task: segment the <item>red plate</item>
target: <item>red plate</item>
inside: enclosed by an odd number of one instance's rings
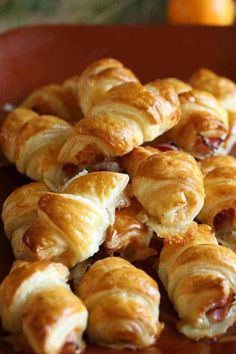
[[[162,77],[175,76],[186,80],[193,71],[203,66],[236,80],[236,28],[192,27],[144,26],[91,26],[57,25],[55,26],[35,26],[13,30],[0,36],[0,122],[4,119],[3,105],[8,102],[17,103],[38,86],[54,82],[59,82],[70,76],[78,74],[91,62],[102,57],[113,57],[119,59],[128,67],[144,82]],[[219,342],[206,341],[194,342],[177,333],[175,329],[176,316],[165,294],[163,292],[161,311],[162,320],[166,322],[166,327],[156,345],[156,346],[140,352],[152,354],[205,354],[236,353],[236,342]],[[26,178],[19,175],[13,167],[0,167],[0,209],[4,200],[15,187],[27,182]],[[13,259],[9,244],[4,235],[2,223],[0,226],[0,280],[7,274]],[[105,353],[107,354],[118,353],[115,351],[88,345],[85,354]],[[0,354],[6,354],[13,353],[13,349],[4,344],[0,344]],[[119,351],[120,354],[131,353],[130,351]],[[236,332],[236,327],[230,330],[231,334]],[[151,268],[147,263],[146,267]]]

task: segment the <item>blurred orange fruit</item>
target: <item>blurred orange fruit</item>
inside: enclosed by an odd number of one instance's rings
[[[191,24],[214,25],[229,25],[233,24],[235,15],[235,7],[234,0],[169,0],[168,5],[168,18],[170,23],[175,24]]]

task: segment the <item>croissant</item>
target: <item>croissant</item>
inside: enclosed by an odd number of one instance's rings
[[[9,274],[2,282],[0,288],[0,313],[3,328],[7,331],[16,334],[22,334],[35,353],[40,354],[58,354],[75,353],[84,348],[82,337],[84,330],[86,329],[88,313],[85,307],[79,298],[72,293],[67,283],[69,276],[69,270],[63,265],[58,263],[40,262],[36,262],[30,263],[22,261],[15,261]]]
[[[53,115],[67,121],[73,125],[81,118],[82,118],[82,114],[79,103],[78,90],[78,78],[74,77],[67,80],[61,85],[57,85],[53,84],[41,87],[35,90],[21,103],[20,107],[26,108],[32,110],[37,113],[41,115]]]
[[[221,147],[228,134],[228,116],[226,111],[211,94],[203,91],[193,89],[193,90],[179,94],[179,97],[181,109],[181,118],[178,124],[175,126],[164,135],[165,141],[174,141],[177,145],[179,147],[191,154],[198,159],[202,159],[215,154]]]
[[[105,98],[93,107],[89,117],[83,119],[76,124],[68,140],[62,148],[59,155],[59,160],[63,163],[71,163],[77,165],[83,163],[93,163],[104,158],[108,160],[118,156],[122,156],[133,150],[133,148],[142,144],[155,138],[178,123],[180,117],[179,112],[179,101],[174,89],[168,84],[159,80],[157,80],[144,86],[138,83],[126,83],[118,86],[112,89],[106,94]]]
[[[88,258],[98,251],[99,247],[104,241],[107,228],[114,222],[115,216],[115,210],[123,196],[122,194],[129,180],[128,176],[124,174],[108,172],[96,172],[80,176],[75,177],[66,184],[61,193],[42,192],[43,186],[36,184],[23,186],[8,197],[3,206],[2,217],[6,233],[13,242],[14,252],[20,259],[31,260],[50,260],[60,262],[71,268],[76,264]],[[34,199],[30,201],[30,189]]]
[[[130,173],[131,168],[132,184],[132,189],[133,193],[145,210],[142,216],[142,221],[155,231],[159,237],[165,238],[175,242],[179,242],[188,235],[189,229],[196,226],[193,220],[199,212],[203,205],[205,196],[203,184],[203,177],[200,169],[194,158],[190,155],[182,151],[174,150],[171,146],[169,151],[167,150],[162,152],[158,149],[142,147],[133,150],[130,154],[123,158],[122,165]]]
[[[207,159],[201,162],[201,168],[204,175],[204,181],[206,196],[204,205],[198,216],[200,221],[209,225],[215,230],[218,241],[224,245],[229,247],[236,251],[236,205],[235,201],[236,195],[236,182],[235,178],[236,172],[236,159],[231,156],[216,156]]]
[[[236,305],[235,301],[236,289],[236,256],[234,252],[229,249],[219,245],[211,229],[208,225],[200,225],[192,233],[185,243],[179,244],[173,244],[165,243],[160,255],[158,274],[167,291],[170,298],[180,318],[177,328],[180,332],[193,339],[198,339],[206,337],[212,338],[220,335],[226,332],[229,327],[232,326],[236,319]]]
[[[157,253],[155,249],[149,246],[153,235],[153,232],[145,225],[138,220],[138,215],[142,208],[140,204],[132,197],[131,203],[129,206],[116,211],[114,224],[109,226],[106,235],[104,246],[109,256],[118,255],[127,259],[132,262],[137,261],[143,260]]]
[[[32,224],[37,217],[37,205],[40,198],[42,194],[50,191],[43,183],[35,182],[22,186],[17,189],[8,197],[4,203],[2,210],[2,218],[4,225],[5,234],[11,242],[14,254],[16,259],[21,259],[34,260],[25,244],[22,240],[24,234]]]
[[[116,257],[108,257],[94,263],[85,274],[79,284],[75,289],[75,293],[79,295],[89,311],[89,318],[87,332],[90,340],[100,345],[111,347],[117,349],[129,348],[132,349],[140,349],[152,345],[161,333],[163,326],[159,321],[159,312],[160,294],[156,282],[142,270],[138,269],[122,258]]]
[[[219,154],[229,154],[227,153],[235,154],[236,142],[236,84],[232,81],[224,77],[217,75],[212,71],[204,68],[199,70],[193,74],[191,79],[191,83],[195,88],[207,91],[213,95],[217,98],[222,107],[228,111],[229,125],[229,132],[227,138],[223,144],[220,150]]]
[[[9,114],[4,121],[1,129],[0,142],[2,150],[5,155],[10,162],[15,163],[17,168],[20,173],[25,174],[32,179],[37,181],[41,181],[48,185],[51,190],[57,190],[63,185],[66,180],[66,176],[63,172],[62,167],[57,161],[57,156],[61,147],[68,137],[71,127],[68,123],[54,116],[40,116],[36,113],[30,110],[22,108],[17,108]]]
[[[79,100],[82,109],[85,116],[89,115],[91,110],[106,94],[110,89],[126,82],[135,82],[140,83],[136,76],[119,61],[115,59],[109,58],[104,58],[90,64],[82,73],[79,78],[78,83]]]
[[[192,87],[190,85],[183,81],[176,78],[165,78],[164,81],[174,87],[175,90],[178,95],[182,93],[191,91]]]

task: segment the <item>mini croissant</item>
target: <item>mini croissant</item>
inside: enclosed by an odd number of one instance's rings
[[[105,172],[96,172],[80,176],[74,178],[67,183],[61,193],[42,192],[43,186],[36,184],[23,186],[8,197],[3,206],[2,217],[6,232],[8,236],[13,241],[14,253],[21,259],[32,260],[50,260],[60,262],[71,268],[78,263],[84,261],[98,251],[99,247],[104,241],[107,228],[114,222],[115,216],[115,210],[123,196],[123,192],[127,184],[129,179],[127,175],[119,173]],[[30,201],[29,189],[32,189],[32,195],[35,195],[34,200]]]
[[[159,321],[159,312],[160,294],[156,282],[142,270],[138,269],[125,260],[117,257],[108,257],[93,264],[85,274],[75,290],[85,304],[89,312],[89,319],[87,332],[90,340],[97,344],[118,349],[128,348],[133,349],[139,349],[147,347],[155,343],[164,326]]]
[[[177,145],[179,147],[191,154],[198,159],[203,159],[216,153],[220,148],[227,137],[228,131],[228,116],[226,111],[211,94],[203,91],[193,89],[193,90],[179,94],[179,97],[181,109],[181,118],[178,124],[165,134],[165,141],[174,141]]]
[[[5,155],[10,162],[15,163],[19,172],[26,175],[34,180],[44,182],[52,190],[58,190],[64,184],[66,176],[62,173],[62,168],[57,161],[57,156],[62,146],[65,142],[69,134],[71,127],[68,123],[56,117],[47,115],[40,116],[36,113],[30,110],[22,108],[18,108],[9,114],[4,121],[1,129],[0,142],[2,150]]]
[[[91,64],[83,71],[78,80],[78,87],[79,99],[81,107],[85,116],[89,115],[92,108],[103,98],[110,89],[126,82],[140,82],[130,69],[125,68],[121,62],[115,59],[109,58],[105,58],[94,62]]]
[[[230,326],[236,321],[236,304],[235,300],[236,292],[236,256],[234,252],[229,249],[219,245],[211,229],[208,225],[199,225],[197,230],[193,230],[191,237],[184,243],[180,244],[173,244],[165,243],[161,252],[158,273],[179,316],[180,320],[177,326],[178,330],[188,337],[196,340],[204,337],[213,338],[225,333]]]
[[[154,139],[178,123],[180,117],[179,102],[177,94],[172,86],[159,79],[144,86],[138,83],[126,83],[118,86],[110,90],[103,99],[93,106],[89,116],[78,122],[74,128],[68,140],[62,148],[59,157],[59,161],[65,164],[70,163],[76,165],[84,163],[93,163],[102,159],[101,158],[108,160],[118,156],[123,156],[145,142],[150,141]]]
[[[32,110],[37,113],[41,115],[51,115],[56,116],[68,122],[73,125],[82,117],[82,113],[80,109],[79,103],[78,90],[78,78],[74,77],[67,80],[61,85],[57,85],[53,84],[41,87],[32,92],[21,104],[20,107],[26,108]]]
[[[158,149],[143,147],[139,147],[123,158],[123,165],[128,172],[132,177],[132,189],[133,193],[145,210],[143,211],[142,220],[161,237],[177,242],[188,236],[188,229],[196,226],[193,220],[199,212],[203,205],[204,201],[204,196],[203,177],[200,169],[197,163],[193,157],[185,152],[172,149],[162,152]]]
[[[107,231],[105,240],[104,245],[107,252],[110,256],[117,255],[127,259],[132,262],[137,261],[143,260],[158,253],[154,248],[149,247],[151,239],[152,239],[153,233],[147,226],[138,220],[139,213],[142,209],[142,207],[135,198],[132,198],[130,205],[121,209],[117,209],[116,211],[114,224],[110,225]]]
[[[234,150],[236,142],[236,84],[232,81],[224,77],[217,75],[212,71],[204,68],[199,70],[193,74],[191,79],[191,83],[195,88],[200,89],[206,91],[210,93],[216,97],[223,108],[228,111],[229,123],[229,132],[226,140],[223,144],[220,150],[219,154],[229,154],[227,153],[235,154]]]
[[[72,293],[67,283],[69,276],[69,270],[63,265],[58,263],[42,262],[36,262],[30,263],[22,261],[15,261],[9,274],[2,282],[0,288],[0,315],[2,322],[2,326],[5,330],[14,334],[23,335],[35,353],[40,354],[63,354],[67,353],[76,354],[85,347],[82,341],[82,336],[87,324],[88,313],[85,307],[79,298]]]
[[[229,247],[236,251],[236,178],[235,180],[236,172],[236,159],[231,156],[217,156],[206,159],[201,162],[201,167],[204,177],[204,181],[206,196],[204,205],[198,216],[200,221],[209,225],[215,230],[218,241],[224,245]]]

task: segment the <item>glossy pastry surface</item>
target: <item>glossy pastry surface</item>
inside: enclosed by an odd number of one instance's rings
[[[228,115],[226,110],[222,107],[214,96],[207,92],[195,89],[181,94],[179,96],[181,111],[181,118],[179,123],[174,128],[167,132],[166,137],[166,141],[170,140],[175,142],[177,146],[188,152],[198,159],[203,159],[216,153],[220,148],[227,137],[229,127],[228,124]]]
[[[94,163],[103,159],[109,160],[117,156],[123,156],[145,142],[152,140],[177,124],[180,118],[179,102],[178,97],[173,87],[161,80],[157,80],[144,86],[138,83],[126,83],[118,86],[110,90],[103,99],[93,106],[89,117],[86,117],[76,124],[68,140],[62,148],[58,158],[61,163],[69,163],[77,165],[84,163]]]
[[[128,155],[124,159],[124,166],[132,175],[135,170],[132,180],[132,189],[133,193],[145,210],[139,215],[147,225],[156,232],[158,236],[168,239],[175,242],[182,242],[182,239],[188,236],[188,229],[196,226],[193,222],[193,220],[199,212],[203,205],[205,193],[204,192],[202,173],[197,163],[192,156],[182,151],[172,150],[171,146],[169,151],[162,152],[158,149],[153,148],[149,149],[140,147],[142,148],[135,149]]]
[[[111,347],[117,349],[127,348],[134,349],[141,349],[153,344],[158,337],[163,327],[159,320],[159,309],[160,295],[156,282],[143,271],[135,267],[125,260],[117,257],[108,257],[93,264],[84,276],[78,286],[75,290],[85,304],[89,312],[89,319],[87,332],[91,341],[97,344]]]
[[[215,229],[217,240],[224,245],[229,247],[236,251],[236,182],[235,178],[236,172],[236,161],[235,157],[229,156],[217,156],[215,157],[209,158],[201,162],[201,167],[204,177],[204,181],[206,196],[204,205],[198,216],[198,218],[201,222],[206,223]]]
[[[41,116],[30,110],[23,108],[18,108],[7,115],[1,128],[0,141],[1,147],[3,152],[9,161],[15,164],[19,172],[26,175],[34,180],[44,182],[51,190],[56,190],[62,186],[65,181],[65,177],[62,170],[62,166],[57,161],[58,153],[68,137],[71,127],[68,123],[56,117],[47,115]]]
[[[123,199],[123,192],[127,184],[129,179],[127,175],[119,173],[105,172],[97,172],[79,176],[74,178],[67,183],[61,193],[57,193],[47,192],[43,186],[37,184],[27,185],[22,187],[8,198],[3,207],[3,220],[7,233],[11,239],[15,254],[19,259],[36,260],[51,260],[60,262],[70,267],[88,258],[98,251],[99,247],[104,240],[107,228],[114,222],[115,216],[115,209]],[[34,198],[32,200],[30,194],[32,190]]]
[[[106,94],[111,88],[118,86],[123,83],[128,82],[139,82],[139,81],[132,71],[124,67],[124,65],[119,61],[115,59],[109,58],[104,58],[90,64],[82,73],[79,78],[78,83],[79,100],[84,114],[86,117],[90,113],[93,106],[97,104]]]
[[[79,298],[74,295],[67,284],[69,273],[67,268],[61,264],[57,263],[43,262],[36,262],[30,263],[22,261],[18,261],[14,263],[9,275],[2,282],[0,288],[0,314],[3,328],[9,332],[25,336],[26,340],[36,354],[53,354],[74,353],[84,348],[82,337],[83,333],[86,328],[88,315],[85,307]]]
[[[230,326],[232,326],[236,319],[236,304],[235,300],[236,290],[236,256],[234,252],[229,249],[219,245],[210,227],[202,224],[194,231],[185,243],[179,244],[165,244],[161,252],[158,270],[159,275],[180,318],[177,327],[179,331],[188,337],[196,340],[207,337],[212,338],[216,337],[225,333]]]
[[[228,78],[218,75],[211,70],[202,68],[195,72],[192,76],[190,81],[193,86],[198,89],[206,91],[210,93],[216,97],[223,108],[227,110],[228,114],[229,122],[229,132],[226,140],[223,144],[219,152],[219,155],[226,154],[231,153],[229,154],[235,155],[236,133],[236,84]]]
[[[137,261],[144,260],[149,257],[154,255],[157,253],[155,249],[150,246],[150,242],[153,236],[153,232],[144,224],[138,220],[138,216],[143,207],[133,197],[131,203],[129,206],[116,211],[114,223],[109,227],[106,234],[106,238],[104,244],[105,249],[110,256],[118,255],[130,261]]]
[[[73,125],[82,117],[82,113],[80,109],[79,103],[78,90],[78,78],[74,77],[69,79],[62,84],[58,85],[53,84],[41,87],[35,90],[21,103],[20,107],[26,108],[32,110],[37,113],[41,115],[51,115],[56,116],[68,122]]]

